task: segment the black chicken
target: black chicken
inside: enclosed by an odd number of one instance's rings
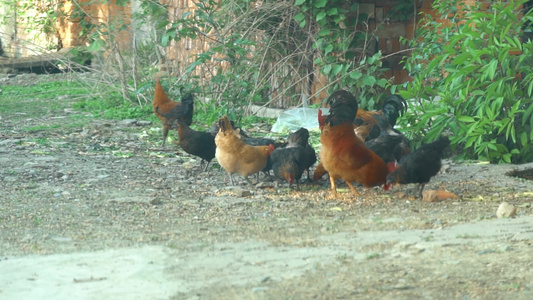
[[[396,170],[391,173],[387,176],[387,184],[392,183],[402,184],[417,183],[419,191],[416,195],[421,197],[424,186],[429,182],[431,178],[439,172],[441,168],[441,161],[444,151],[450,144],[448,137],[441,137],[439,140],[422,146],[416,150],[402,157]]]
[[[203,132],[194,130],[189,127],[185,122],[178,120],[178,129],[179,143],[181,147],[185,152],[190,154],[201,158],[201,164],[207,162],[203,170],[207,172],[210,161],[215,157],[216,146],[215,143],[215,137],[208,132]]]
[[[309,142],[309,137],[310,137],[308,129],[302,127],[289,135],[288,140],[287,148],[292,147],[298,146],[298,145],[303,147],[305,151],[306,158],[305,159],[304,169],[307,170],[307,180],[311,181],[309,168],[316,163],[317,159],[315,151],[312,147]]]
[[[289,186],[290,188],[295,181],[298,189],[299,187],[299,181],[301,178],[307,162],[307,160],[305,148],[299,145],[294,145],[296,146],[275,149],[270,157],[274,174],[278,178],[289,182]]]

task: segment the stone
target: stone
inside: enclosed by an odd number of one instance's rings
[[[506,202],[502,202],[499,206],[496,213],[497,218],[507,218],[512,217],[516,215],[516,207]]]
[[[137,120],[135,119],[125,119],[121,121],[118,123],[124,126],[133,126],[137,124]]]
[[[251,196],[251,194],[250,190],[240,189],[242,188],[236,188],[234,191],[235,195],[238,197],[247,197]]]
[[[422,194],[423,198],[422,201],[427,202],[437,202],[439,199],[438,195],[438,191],[434,190],[424,190]]]

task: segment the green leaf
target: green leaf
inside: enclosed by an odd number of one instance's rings
[[[498,64],[498,61],[496,60],[492,60],[487,67],[488,77],[491,80],[493,80],[495,75]]]
[[[333,45],[332,44],[328,44],[325,49],[324,51],[324,55],[326,55],[330,53],[333,49]]]
[[[164,34],[161,39],[161,46],[166,47],[168,45],[169,41],[169,36],[168,34]]]
[[[305,19],[305,15],[302,13],[298,13],[298,14],[294,16],[294,19],[298,22],[299,22]]]
[[[521,145],[524,147],[528,146],[527,145],[527,134],[526,132],[522,132],[520,136]]]
[[[332,68],[332,66],[333,65],[329,64],[325,66],[324,67],[322,70],[322,72],[326,75],[327,75],[331,72]]]
[[[87,51],[91,52],[93,51],[97,51],[105,47],[105,43],[106,42],[100,39],[96,39],[88,46]]]
[[[384,78],[382,78],[378,80],[377,83],[380,87],[385,88],[388,83],[388,80]],[[395,92],[391,90],[391,93],[393,93]]]
[[[332,8],[326,13],[330,16],[338,14],[338,10],[335,6],[334,8]]]
[[[298,6],[299,6],[303,4],[303,2],[304,4],[306,0],[296,0],[295,4],[293,5]]]
[[[475,119],[473,117],[467,116],[462,115],[462,116],[457,117],[457,120],[461,122],[470,123],[475,122]]]
[[[331,33],[331,29],[324,27],[322,28],[321,28],[318,34],[320,35],[318,36],[329,36]]]
[[[502,155],[502,158],[505,163],[511,163],[511,156],[513,156],[509,153]]]
[[[318,64],[322,63],[322,58],[321,57],[317,57],[314,61],[314,64]]]
[[[322,11],[323,12],[319,12],[316,16],[316,20],[317,22],[325,18],[326,14],[326,13]]]
[[[350,75],[350,78],[357,80],[362,77],[362,73],[358,71],[357,71],[353,70],[355,71],[350,72],[349,77]]]
[[[315,0],[314,7],[318,8],[322,8],[325,7],[328,2],[328,0]]]
[[[365,75],[362,80],[365,85],[369,86],[373,86],[375,84],[376,80],[374,76],[366,75]]]
[[[342,69],[343,69],[343,65],[341,64],[335,64],[333,67],[332,72],[333,70],[333,75],[335,75],[339,74]]]

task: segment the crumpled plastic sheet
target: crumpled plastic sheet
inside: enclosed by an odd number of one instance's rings
[[[292,132],[297,130],[303,127],[311,131],[319,131],[318,122],[318,108],[299,107],[301,108],[296,108],[285,111],[280,114],[277,120],[271,129],[272,132],[281,133]],[[319,108],[325,116],[329,113],[329,108]]]

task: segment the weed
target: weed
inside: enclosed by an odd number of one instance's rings
[[[481,236],[477,235],[461,234],[459,235],[457,235],[456,238],[467,239],[477,238],[481,238]]]
[[[382,256],[381,254],[376,252],[372,252],[372,253],[367,254],[365,258],[368,259],[376,259],[381,257]]]

